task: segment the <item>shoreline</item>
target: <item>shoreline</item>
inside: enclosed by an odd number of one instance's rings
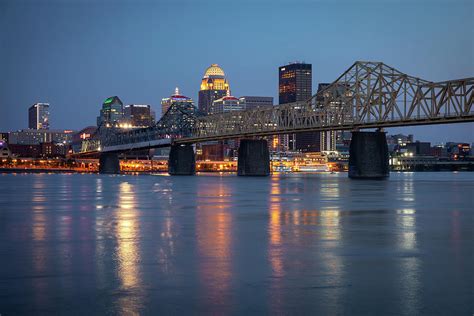
[[[35,169],[19,168],[0,168],[0,174],[5,174],[18,173],[27,174],[31,173],[36,174],[40,173],[49,174],[53,173],[58,174],[97,174],[100,172],[96,171],[79,170],[71,169],[49,169],[39,168]],[[471,170],[406,170],[392,170],[389,172],[394,173],[417,172],[423,173],[426,172],[474,172]],[[123,171],[119,174],[133,174],[137,175],[158,174],[167,173],[167,171]],[[296,172],[272,172],[272,174],[308,174],[331,173],[329,172],[321,172],[301,171]],[[201,173],[236,173],[236,171],[207,171],[197,171],[196,174]],[[335,173],[347,173],[347,171],[338,171]]]

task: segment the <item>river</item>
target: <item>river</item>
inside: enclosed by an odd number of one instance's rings
[[[474,173],[392,173],[388,180],[350,180],[346,174],[289,174],[258,178],[246,178],[233,175],[205,174],[187,177],[156,175],[38,174],[0,174],[0,312],[1,316],[23,314],[200,314],[308,314],[329,315],[352,314],[403,315],[469,315],[473,314],[474,226]]]

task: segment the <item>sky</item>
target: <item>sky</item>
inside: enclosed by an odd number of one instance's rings
[[[278,67],[292,61],[304,61],[313,65],[313,93],[319,82],[332,82],[357,60],[381,61],[403,72],[432,81],[440,81],[474,76],[474,0],[322,0],[318,1],[290,0],[217,1],[209,0],[168,1],[16,0],[0,0],[0,132],[27,128],[27,108],[37,102],[50,102],[50,120],[52,129],[78,129],[95,124],[102,102],[109,96],[118,95],[125,104],[150,104],[159,116],[161,99],[170,96],[178,86],[181,93],[197,100],[200,81],[210,63],[218,63],[225,72],[234,96],[250,95],[271,96],[278,100]],[[474,123],[396,128],[388,129],[389,133],[414,134],[416,139],[433,142],[460,141],[474,142]]]

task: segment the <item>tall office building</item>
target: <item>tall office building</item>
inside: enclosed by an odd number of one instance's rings
[[[279,67],[279,104],[283,104],[297,102],[301,102],[309,100],[312,96],[312,65],[310,64],[296,62]],[[288,134],[279,136],[279,144],[280,150],[286,151],[290,150],[313,151],[319,151],[319,132],[305,132],[297,134]]]
[[[49,124],[49,103],[34,103],[29,109],[29,123],[28,125],[29,129],[49,129],[50,125]]]
[[[206,114],[210,114],[212,105],[215,100],[225,97],[230,89],[229,85],[225,77],[224,71],[217,64],[213,64],[209,67],[208,67],[202,79],[199,93],[198,106],[200,111]]]
[[[177,104],[184,109],[193,109],[194,107],[194,101],[190,98],[186,96],[180,94],[179,88],[177,86],[174,94],[167,98],[163,98],[161,101],[161,116],[163,116],[173,104]]]
[[[125,106],[124,111],[125,120],[133,126],[131,127],[150,127],[155,122],[152,116],[151,109],[150,105],[131,104]]]
[[[283,104],[301,101],[306,101],[312,97],[312,65],[310,64],[296,62],[283,66],[279,67],[279,104]]]
[[[114,96],[107,98],[104,102],[100,111],[100,115],[97,118],[97,126],[105,125],[106,126],[111,126],[116,125],[122,121],[123,121],[124,117],[123,104],[121,100],[120,100],[118,96]]]

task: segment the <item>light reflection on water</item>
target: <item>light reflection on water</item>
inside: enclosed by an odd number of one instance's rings
[[[230,210],[231,205],[229,188],[224,183],[220,182],[214,186],[203,186],[198,189],[198,198],[204,197],[204,205],[198,205],[196,211],[196,232],[198,259],[198,269],[199,281],[203,290],[204,301],[203,305],[208,306],[215,306],[207,312],[216,313],[228,312],[225,308],[230,305],[231,294],[230,289],[230,284],[232,277],[232,264],[231,251],[233,234],[232,229],[232,216]]]
[[[0,304],[7,314],[63,313],[124,314],[146,313],[183,314],[203,313],[220,314],[238,313],[283,314],[298,312],[326,314],[367,313],[370,303],[378,314],[417,314],[467,311],[470,305],[469,280],[472,270],[469,260],[474,245],[471,230],[473,180],[466,174],[393,174],[388,181],[351,181],[343,175],[288,175],[246,179],[224,175],[185,177],[62,175],[1,176],[0,180],[10,183],[0,195],[0,241],[5,267],[0,273]],[[78,304],[78,297],[91,303]],[[434,308],[430,304],[440,294]],[[431,275],[437,280],[435,291]]]
[[[124,292],[119,296],[117,304],[121,312],[127,314],[137,314],[142,307],[141,297],[142,297],[141,289],[140,264],[140,252],[139,245],[140,225],[137,219],[139,215],[136,206],[134,196],[135,192],[133,186],[124,180],[119,186],[118,199],[118,208],[116,211],[116,217],[115,234],[117,243],[116,250],[118,265],[118,275],[121,285],[120,289]]]

